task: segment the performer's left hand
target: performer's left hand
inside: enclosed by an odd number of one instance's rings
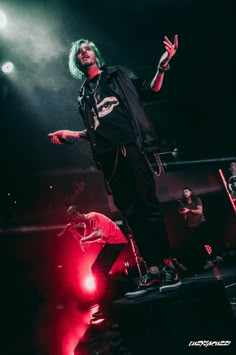
[[[165,46],[166,51],[162,56],[160,59],[159,64],[159,66],[166,66],[171,59],[176,53],[178,46],[178,35],[176,34],[174,38],[174,43],[171,42],[167,36],[164,37],[164,41],[163,42]]]

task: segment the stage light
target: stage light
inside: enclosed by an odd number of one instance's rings
[[[10,74],[14,71],[14,67],[13,63],[9,62],[8,62],[4,64],[3,64],[1,68],[4,73],[6,74]]]
[[[204,244],[205,249],[210,256],[212,253],[212,249],[210,245],[206,244],[205,246]]]
[[[3,11],[0,10],[0,29],[6,27],[7,23],[7,18]]]
[[[96,290],[96,286],[95,279],[94,280],[93,276],[89,276],[85,278],[83,282],[84,289],[87,291],[92,292]]]

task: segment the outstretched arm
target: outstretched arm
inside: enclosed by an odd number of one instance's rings
[[[64,143],[62,141],[63,139],[72,138],[87,138],[87,130],[80,131],[64,130],[59,130],[52,133],[49,133],[48,136],[50,137],[50,141],[55,144],[60,144]],[[62,140],[59,139],[61,138]]]
[[[82,238],[81,237],[81,242],[91,242],[96,241],[103,238],[102,231],[101,229],[98,229],[96,230],[87,236]]]
[[[176,52],[178,47],[178,35],[175,35],[173,44],[166,35],[163,42],[165,46],[166,51],[165,52],[161,57],[158,66],[157,71],[151,83],[151,89],[156,92],[160,90],[162,86],[164,77],[164,73],[169,69],[169,62]]]

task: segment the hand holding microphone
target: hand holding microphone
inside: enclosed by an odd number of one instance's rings
[[[49,133],[48,136],[50,139],[51,143],[58,144],[74,144],[73,138],[80,138],[80,133],[75,131],[67,130],[59,130],[52,133]]]
[[[72,228],[76,228],[80,227],[84,228],[85,226],[85,224],[83,223],[78,223],[80,224],[70,223],[72,222],[68,223],[62,231],[57,234],[58,237],[62,236],[66,231],[71,229]]]
[[[57,234],[57,237],[61,237],[69,228],[75,226],[71,223],[68,223],[62,231]]]

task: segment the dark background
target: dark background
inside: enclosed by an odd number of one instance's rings
[[[140,77],[151,79],[155,72],[159,59],[163,52],[163,38],[166,34],[172,41],[175,34],[179,34],[179,48],[171,63],[171,70],[166,73],[163,88],[163,98],[161,102],[147,105],[146,109],[156,131],[161,152],[178,148],[178,159],[191,160],[215,159],[235,156],[235,112],[234,89],[235,70],[233,1],[171,0],[103,1],[14,1],[1,3],[1,8],[8,16],[8,26],[0,31],[0,62],[13,61],[16,70],[10,75],[0,74],[1,136],[0,142],[1,148],[0,222],[4,228],[10,225],[65,223],[64,211],[69,204],[79,202],[85,211],[96,210],[111,216],[115,209],[104,188],[102,174],[97,172],[88,142],[79,141],[72,145],[54,145],[49,143],[48,133],[65,128],[78,130],[84,127],[78,112],[77,98],[81,82],[72,78],[68,70],[68,55],[72,42],[82,37],[94,41],[100,49],[108,65],[119,64],[129,67]],[[204,163],[196,172],[193,165],[181,170],[183,175],[168,177],[168,171],[158,192],[161,202],[170,201],[180,197],[183,185],[188,185],[201,195],[221,191],[227,200],[222,182],[217,171],[220,166],[229,175],[229,161],[213,165]],[[198,179],[201,174],[205,174],[205,180]]]
[[[72,41],[85,37],[96,43],[108,64],[119,64],[129,67],[140,77],[151,79],[155,72],[159,59],[163,52],[163,38],[166,34],[172,41],[175,34],[179,34],[179,49],[165,77],[162,103],[148,105],[146,109],[156,130],[161,151],[178,148],[180,160],[202,160],[235,156],[235,102],[234,98],[235,68],[234,0],[137,0],[99,1],[13,0],[1,2],[0,7],[8,16],[8,26],[0,31],[0,64],[10,60],[15,66],[15,72],[8,76],[0,72],[0,159],[1,173],[0,196],[0,263],[1,274],[4,333],[6,349],[13,348],[5,354],[37,354],[26,350],[26,339],[30,338],[36,323],[50,337],[51,333],[48,329],[58,324],[49,311],[58,303],[74,301],[76,309],[81,290],[76,274],[81,274],[80,251],[69,236],[59,241],[56,235],[59,230],[53,227],[66,223],[64,214],[67,206],[72,203],[80,203],[85,212],[95,210],[116,219],[120,217],[104,187],[102,174],[96,170],[88,144],[84,142],[61,146],[50,144],[47,134],[58,129],[83,129],[83,123],[77,109],[77,97],[81,83],[70,76],[68,69],[68,54]],[[201,196],[207,220],[211,229],[210,239],[219,252],[235,249],[236,223],[235,215],[218,172],[220,167],[229,178],[229,162],[216,164],[204,163],[170,171],[157,179],[157,191],[162,207],[174,256],[187,257],[184,249],[187,238],[182,217],[177,213],[175,200],[181,197],[182,188],[188,186]],[[41,229],[52,225],[53,229]],[[65,266],[58,270],[60,264]]]
[[[149,105],[147,110],[159,136],[159,145],[163,144],[163,137],[171,142],[175,141],[178,148],[189,158],[221,157],[235,154],[234,124],[235,108],[233,84],[235,78],[234,35],[234,9],[232,0],[221,1],[217,0],[186,0],[108,1],[104,0],[98,1],[16,1],[2,2],[1,7],[8,15],[8,27],[0,31],[0,62],[11,61],[15,64],[15,72],[9,76],[2,74],[0,78],[1,88],[0,94],[1,112],[1,164],[4,174],[31,171],[38,171],[74,168],[89,168],[93,163],[87,144],[79,143],[74,147],[49,145],[47,133],[61,128],[76,129],[84,128],[77,111],[77,96],[81,83],[70,76],[68,69],[68,54],[71,43],[81,37],[93,40],[101,50],[107,64],[120,64],[131,68],[139,76],[149,79],[153,77],[160,57],[163,52],[163,38],[166,34],[172,41],[175,34],[179,34],[179,49],[171,64],[171,71],[166,74],[163,90],[164,96],[162,103]]]

